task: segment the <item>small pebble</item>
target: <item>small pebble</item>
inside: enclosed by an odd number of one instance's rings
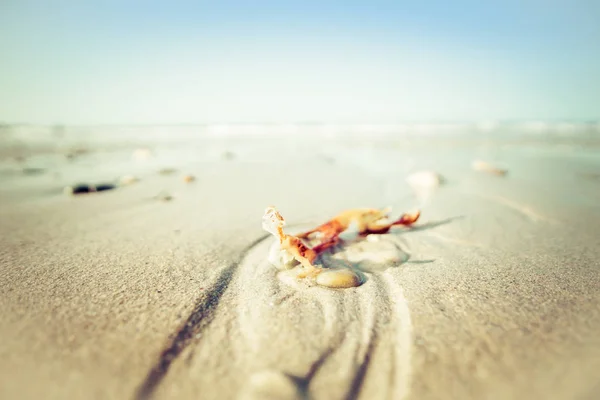
[[[74,195],[78,194],[94,192],[96,188],[92,185],[84,184],[76,184],[78,185],[68,186],[64,188],[64,193],[70,195]]]
[[[115,189],[116,187],[114,184],[104,183],[102,184],[95,185],[95,191],[103,191]]]
[[[151,150],[147,148],[138,148],[133,152],[132,157],[135,161],[141,161],[145,160],[150,159],[153,155]]]
[[[226,160],[233,160],[235,157],[235,153],[234,153],[230,151],[226,151],[222,154],[222,158]]]
[[[73,148],[68,151],[64,154],[65,158],[69,160],[73,160],[76,158],[89,152],[89,150],[84,148]]]
[[[86,184],[79,184],[65,187],[64,192],[66,194],[73,195],[111,190],[117,187],[113,184],[105,183],[96,185]]]
[[[364,278],[357,273],[349,269],[333,269],[323,271],[317,275],[316,282],[319,285],[331,288],[343,288],[358,287],[364,282]]]
[[[27,175],[37,175],[41,174],[45,172],[45,169],[43,168],[30,167],[26,167],[22,169],[22,172]]]
[[[186,183],[190,183],[195,181],[196,180],[195,176],[191,175],[185,175],[183,178],[184,182]]]
[[[412,174],[408,176],[406,180],[408,184],[414,188],[423,189],[433,189],[439,187],[443,182],[443,178],[437,173],[433,171],[419,171]]]
[[[140,179],[135,176],[131,175],[123,175],[119,180],[120,185],[124,186],[125,185],[129,185],[138,182],[139,180]]]
[[[174,168],[170,168],[166,167],[168,168],[163,168],[158,171],[159,174],[164,175],[171,175],[177,172],[178,171]]]
[[[485,172],[496,175],[501,176],[505,176],[508,172],[508,170],[500,168],[489,163],[484,161],[479,160],[475,160],[472,164],[472,168],[477,171]]]
[[[173,200],[173,196],[168,193],[163,191],[156,195],[155,198],[156,199],[160,201],[164,201],[165,202]]]

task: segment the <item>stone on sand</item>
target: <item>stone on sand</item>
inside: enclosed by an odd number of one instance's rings
[[[438,187],[443,183],[443,179],[440,174],[433,171],[424,170],[413,173],[408,176],[406,180],[408,184],[412,187],[416,189],[434,189]]]
[[[340,269],[332,269],[323,271],[317,275],[316,282],[319,285],[331,288],[347,288],[360,286],[365,280],[356,272],[349,269],[342,268]]]

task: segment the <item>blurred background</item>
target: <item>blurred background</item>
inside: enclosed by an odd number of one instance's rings
[[[590,0],[452,1],[314,1],[292,2],[270,1],[119,1],[59,0],[55,1],[3,0],[0,5],[0,121],[10,123],[83,125],[98,124],[160,124],[285,123],[388,124],[408,122],[523,121],[591,121],[600,118],[600,3]]]
[[[286,156],[335,163],[347,172],[349,164],[370,171],[377,177],[393,172],[392,182],[417,168],[445,169],[468,165],[474,157],[509,164],[516,154],[503,152],[506,146],[528,152],[524,146],[561,152],[597,149],[600,123],[600,3],[592,1],[538,0],[487,2],[463,0],[450,3],[440,0],[420,2],[392,1],[357,2],[197,1],[52,1],[4,0],[0,5],[0,177],[35,191],[48,185],[46,191],[78,181],[113,181],[123,174],[149,175],[165,168],[199,169],[207,162],[236,160],[240,163],[277,162]],[[22,173],[38,177],[22,181]]]
[[[112,181],[125,174],[150,175],[165,168],[196,170],[208,162],[235,161],[240,163],[277,162],[286,157],[335,164],[347,172],[349,164],[369,171],[378,177],[392,172],[391,182],[417,168],[445,169],[468,165],[474,157],[510,165],[519,154],[503,150],[568,152],[597,150],[600,127],[600,3],[592,1],[533,0],[486,3],[477,1],[374,2],[178,1],[4,1],[0,4],[0,144],[0,176],[36,188],[68,185],[76,181]],[[22,172],[39,177],[21,181]],[[52,171],[52,183],[42,175]]]

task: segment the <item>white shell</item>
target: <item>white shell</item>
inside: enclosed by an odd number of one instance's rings
[[[414,188],[419,189],[433,189],[439,187],[443,181],[441,176],[437,173],[433,171],[420,171],[412,174],[408,176],[406,180],[408,184]]]
[[[290,269],[294,267],[299,264],[289,252],[283,249],[281,249],[280,244],[277,240],[270,246],[268,257],[268,261],[279,270],[285,270]]]

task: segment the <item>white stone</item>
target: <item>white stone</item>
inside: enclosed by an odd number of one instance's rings
[[[408,176],[406,180],[409,185],[414,188],[419,189],[434,189],[438,187],[442,184],[443,180],[441,176],[437,173],[433,171],[420,171],[412,174]]]
[[[323,271],[317,275],[316,281],[319,285],[331,288],[347,288],[360,286],[364,280],[358,273],[353,271],[349,269],[337,269],[327,270]]]
[[[285,270],[290,269],[294,267],[299,264],[291,254],[287,250],[281,249],[280,244],[277,240],[270,246],[268,257],[268,261],[279,270]]]

